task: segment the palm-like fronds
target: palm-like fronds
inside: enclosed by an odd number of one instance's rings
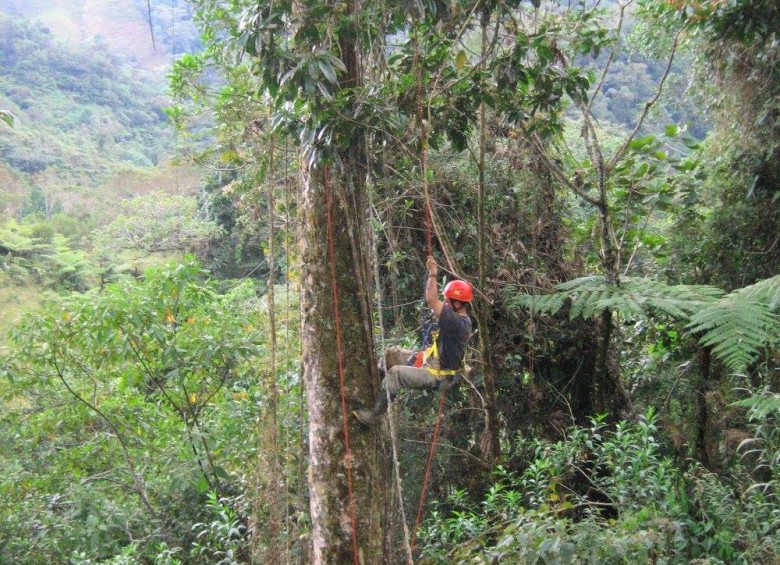
[[[780,347],[780,275],[767,279],[724,296],[723,291],[714,287],[701,285],[670,285],[643,278],[624,277],[619,285],[609,284],[600,276],[588,276],[556,285],[556,292],[548,295],[535,295],[517,294],[516,289],[509,287],[504,292],[507,305],[510,309],[524,308],[553,315],[559,312],[566,303],[570,304],[569,318],[594,318],[609,309],[628,317],[651,317],[662,314],[687,322],[686,331],[699,336],[699,344],[712,349],[712,353],[724,362],[727,367],[735,372],[742,371],[755,360],[761,350]]]
[[[754,394],[747,398],[733,402],[733,405],[749,409],[749,418],[751,422],[762,422],[769,417],[780,417],[780,393],[776,393],[767,390]]]
[[[733,371],[742,371],[755,360],[761,349],[780,346],[780,280],[780,275],[733,292],[691,316],[690,321],[686,328],[689,332],[697,334],[702,333],[698,343],[712,348],[712,353],[718,357]]]
[[[528,295],[516,296],[512,304],[528,308],[536,312],[555,314],[569,301],[571,305],[569,315],[571,319],[582,318],[587,319],[598,316],[606,310],[616,311],[628,317],[648,317],[661,312],[676,319],[687,320],[694,313],[723,295],[722,291],[711,286],[668,285],[644,278],[624,277],[619,285],[609,284],[600,276],[589,276],[562,283],[556,286],[557,292],[549,295]]]

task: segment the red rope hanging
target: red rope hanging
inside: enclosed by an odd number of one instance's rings
[[[430,448],[424,480],[419,503],[415,526],[412,537],[411,546],[413,552],[416,543],[417,533],[421,524],[427,490],[429,485],[432,466],[438,439],[443,411],[446,392],[442,391],[440,394],[440,399],[436,422]]]
[[[338,289],[335,265],[335,241],[333,229],[332,193],[329,176],[329,169],[325,167],[323,173],[323,178],[326,197],[327,219],[327,236],[328,240],[334,315],[337,345],[340,394],[345,443],[345,462],[349,499],[349,506],[352,531],[353,560],[356,565],[360,563],[358,550],[357,535],[357,525],[352,473],[352,454],[350,444],[344,370],[344,361],[340,314]]]
[[[416,25],[414,35],[415,53],[414,64],[416,72],[416,96],[417,100],[416,115],[420,138],[420,155],[422,178],[423,193],[425,201],[425,213],[426,239],[428,255],[433,256],[433,215],[429,188],[427,154],[427,133],[425,126],[423,111],[423,91],[422,68]],[[414,528],[410,545],[413,552],[416,543],[417,533],[421,524],[429,482],[439,434],[446,392],[441,392],[439,406],[430,449]]]

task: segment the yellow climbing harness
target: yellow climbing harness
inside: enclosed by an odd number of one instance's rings
[[[426,366],[429,359],[435,359],[437,366],[439,357],[437,345],[438,331],[434,331],[431,333],[432,341],[432,345],[423,351],[422,360],[422,366],[435,376],[440,377],[444,377],[454,375],[460,373],[462,370],[443,369]]]

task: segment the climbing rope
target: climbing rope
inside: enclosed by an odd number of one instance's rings
[[[345,463],[349,500],[349,506],[352,532],[353,558],[355,565],[360,565],[357,538],[357,524],[352,472],[352,454],[350,444],[344,366],[343,342],[342,337],[337,279],[335,265],[335,242],[333,226],[332,193],[329,175],[329,170],[326,166],[323,171],[323,179],[326,198],[327,222],[327,234],[334,314],[338,359],[338,368],[341,406],[345,443]]]
[[[417,31],[417,25],[415,25],[413,38],[415,50],[414,65],[415,66],[417,107],[416,117],[420,136],[420,155],[423,191],[426,215],[425,217],[427,249],[429,257],[433,255],[433,214],[428,179],[427,146],[427,133],[423,116],[423,75]],[[413,552],[415,546],[418,532],[421,524],[430,477],[438,439],[446,394],[445,390],[441,391],[438,411],[427,462],[426,470],[419,502],[415,525],[410,546]]]
[[[395,480],[404,538],[404,547],[407,554],[407,565],[414,565],[410,536],[405,514],[403,490],[398,457],[397,439],[392,408],[392,399],[388,390],[384,389],[387,396],[388,408],[387,414],[390,431],[393,465],[393,473]],[[373,251],[374,277],[377,290],[377,301],[378,321],[380,333],[380,351],[385,352],[385,336],[381,282],[379,270],[379,261],[376,238],[374,238]],[[374,207],[371,194],[369,190],[369,203],[372,211],[379,220],[378,210]]]
[[[425,500],[430,479],[432,465],[437,445],[446,394],[446,391],[442,391],[440,394],[439,406],[428,458],[418,509],[415,526],[412,537],[411,547],[414,551],[417,536],[421,523],[425,504]]]

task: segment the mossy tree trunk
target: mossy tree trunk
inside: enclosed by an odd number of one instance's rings
[[[341,146],[328,149],[338,155],[339,166],[329,167],[326,157],[314,166],[303,166],[302,197],[300,201],[302,281],[302,357],[309,415],[309,483],[313,549],[312,562],[322,564],[379,563],[382,559],[382,521],[385,491],[379,464],[376,432],[361,427],[351,414],[353,408],[372,404],[378,387],[371,314],[370,241],[367,230],[370,216],[365,181],[367,163],[363,135],[357,134],[344,138]],[[361,60],[356,35],[345,22],[339,29],[339,49],[346,71],[340,79],[340,90],[348,95],[358,90],[362,83]],[[348,3],[347,10],[355,16],[356,4]]]
[[[328,178],[326,169],[305,171],[301,201],[302,321],[301,329],[303,373],[307,394],[310,460],[309,481],[314,563],[353,563],[353,513],[357,528],[357,542],[364,563],[378,563],[381,555],[381,535],[379,524],[383,502],[377,458],[377,435],[356,427],[358,422],[348,415],[356,405],[370,405],[377,383],[373,340],[365,300],[368,277],[362,249],[350,229],[361,216],[355,216],[365,195],[363,191],[344,187],[345,179]],[[344,424],[339,367],[339,347],[342,351],[348,433],[350,452],[348,456]],[[333,195],[331,227],[334,256],[330,257],[327,189]],[[347,466],[351,472],[351,497]],[[337,340],[337,331],[342,333],[341,345]],[[339,308],[337,329],[336,300]],[[335,269],[335,294],[332,276]]]
[[[698,352],[699,364],[699,376],[697,384],[695,408],[695,456],[705,468],[711,468],[711,462],[707,442],[710,430],[710,417],[708,407],[708,398],[711,388],[711,360],[710,349],[705,347]]]

